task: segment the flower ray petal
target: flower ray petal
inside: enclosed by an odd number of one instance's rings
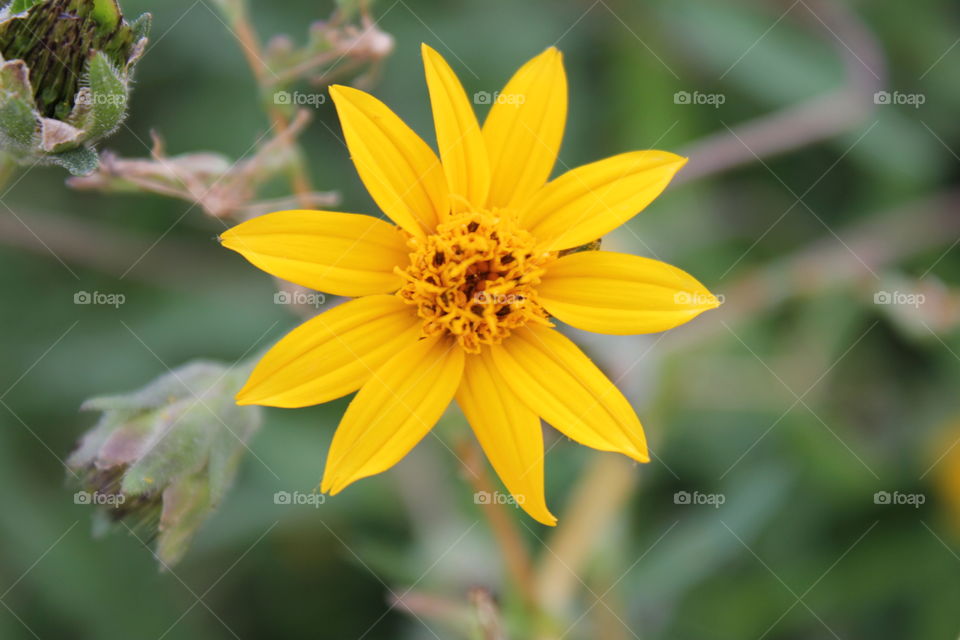
[[[549,313],[564,322],[581,329],[604,334],[627,335],[665,331],[689,321],[704,311],[718,307],[721,302],[693,277],[680,269],[660,261],[632,255],[603,251],[586,251],[562,257],[551,265],[538,288],[539,301]]]
[[[254,265],[269,274],[300,285],[337,295],[354,296],[393,292],[401,286],[401,278],[393,272],[395,267],[408,261],[408,250],[399,231],[385,221],[366,215],[322,211],[292,210],[273,213],[254,218],[229,229],[220,236],[221,243],[226,247],[238,252]]]
[[[303,407],[330,401],[356,391],[372,377],[373,373],[395,354],[416,342],[421,322],[411,307],[392,295],[373,295],[346,302],[305,322],[285,336],[259,361],[246,384],[237,396],[238,404],[256,404],[279,407]]]
[[[517,502],[532,517],[543,524],[554,526],[557,518],[547,509],[544,492],[544,449],[541,423],[538,415],[524,405],[500,378],[490,357],[489,350],[478,355],[467,357],[462,381],[457,393],[456,398],[492,466]]]
[[[330,92],[336,107],[351,156],[360,177],[371,196],[384,213],[411,234],[421,237],[430,232],[449,208],[449,197],[442,165],[428,145],[387,106],[376,98],[362,91],[340,85],[330,86]]]
[[[474,111],[458,78],[443,57],[427,45],[423,43],[422,52],[426,76],[433,112],[438,146],[450,193],[462,197],[451,199],[451,208],[456,212],[485,205],[490,183],[490,168],[484,141]]]
[[[440,337],[421,340],[401,351],[379,368],[350,403],[332,441],[321,486],[321,491],[335,494],[356,480],[379,473],[391,467],[402,458],[429,432],[451,401],[460,382],[464,364],[464,353],[449,340]]]
[[[504,381],[530,409],[542,417],[555,428],[577,442],[599,450],[619,452],[641,462],[649,462],[646,442],[640,422],[626,398],[574,343],[554,329],[531,325],[515,332],[506,342],[491,349],[492,360]]]
[[[627,221],[647,206],[664,190],[678,170],[686,163],[686,159],[668,152],[651,150],[625,153],[572,169],[543,186],[532,198],[521,219],[526,228],[543,242],[546,250],[559,250],[578,246],[596,240]]]
[[[491,166],[491,183],[488,202],[491,207],[506,207],[519,204],[543,185],[552,171],[561,144],[567,112],[567,84],[561,52],[551,47],[521,67],[508,82],[491,108],[482,130]]]

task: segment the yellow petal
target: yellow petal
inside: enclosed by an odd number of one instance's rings
[[[662,193],[676,172],[686,163],[686,159],[668,152],[658,151],[637,151],[618,155],[568,171],[546,185],[531,198],[530,204],[521,219],[524,226],[551,251],[578,246],[595,240],[629,220]]]
[[[362,91],[348,87],[336,85],[329,88],[337,110],[351,156],[360,177],[370,194],[384,213],[410,233],[420,237],[434,229],[440,216],[445,215],[449,208],[447,187],[441,164],[428,145],[381,101]]]
[[[360,390],[347,409],[332,441],[321,486],[322,491],[335,494],[356,480],[379,473],[393,466],[423,438],[440,417],[452,399],[460,381],[464,363],[464,353],[455,343],[442,337],[421,340],[401,351],[379,368],[372,377]]]
[[[474,111],[458,78],[442,56],[426,44],[422,44],[422,49],[426,78],[430,95],[439,151],[450,193],[460,198],[451,198],[451,208],[455,211],[468,210],[470,206],[481,207],[486,203],[490,179],[490,172],[485,145]]]
[[[545,327],[530,325],[513,333],[503,344],[491,348],[492,361],[503,380],[531,410],[541,416],[555,428],[577,442],[599,450],[619,452],[641,462],[649,462],[647,446],[641,425],[634,411],[623,395],[575,344],[555,330]]]
[[[538,297],[546,310],[560,320],[576,327],[598,333],[624,335],[665,331],[691,320],[702,312],[719,306],[720,301],[692,276],[674,266],[649,258],[604,251],[586,251],[562,257],[551,265],[538,288]]]
[[[520,203],[542,186],[548,178],[556,160],[563,134],[567,110],[567,84],[561,52],[551,47],[521,67],[497,96],[483,126],[483,133],[492,172],[489,202],[490,207],[505,207]]]
[[[255,266],[284,280],[337,295],[354,296],[391,292],[400,288],[401,280],[394,272],[394,267],[409,263],[409,254],[400,232],[387,222],[367,215],[305,210],[290,210],[259,216],[229,229],[219,237],[223,245],[241,254]]]
[[[539,417],[518,399],[496,372],[489,351],[485,350],[479,355],[467,356],[463,379],[455,396],[490,462],[516,501],[531,517],[544,524],[552,526],[556,524],[556,519],[546,506],[544,491],[544,455],[542,429]]]
[[[238,405],[256,404],[279,407],[300,407],[323,403],[356,391],[391,357],[417,341],[421,323],[413,308],[393,295],[373,295],[346,302],[305,322],[281,339],[259,362],[237,397]]]

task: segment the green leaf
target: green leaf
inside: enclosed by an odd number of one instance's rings
[[[93,0],[93,9],[92,16],[97,22],[102,32],[107,33],[115,30],[122,18],[121,12],[116,0]]]
[[[37,114],[25,98],[4,92],[0,96],[0,141],[6,147],[22,151],[30,151],[38,140],[38,121]]]
[[[43,0],[13,0],[10,7],[11,13],[15,14],[23,12],[40,3]]]
[[[55,164],[67,169],[71,174],[79,176],[88,175],[97,169],[99,165],[99,157],[95,150],[89,147],[82,146],[75,149],[48,156],[49,160]]]
[[[88,109],[81,127],[86,132],[88,140],[95,140],[110,134],[119,127],[125,117],[128,97],[126,80],[112,65],[106,55],[98,51],[91,57],[86,70],[85,83],[90,91]]]
[[[201,360],[190,363],[176,370],[162,375],[140,389],[129,393],[94,397],[84,402],[81,409],[100,411],[123,410],[138,411],[158,408],[170,405],[174,400],[184,397],[190,397],[190,389],[204,391],[217,381],[223,374],[222,366],[211,362]]]
[[[186,478],[164,490],[162,511],[157,542],[157,554],[164,566],[170,566],[177,563],[186,552],[190,541],[202,523],[206,520],[212,507],[210,497],[210,488],[201,478]]]
[[[129,24],[133,34],[133,42],[138,42],[144,38],[148,37],[152,24],[152,14],[148,13],[144,13],[131,23]]]
[[[140,495],[154,492],[172,483],[176,478],[199,472],[206,463],[210,445],[216,432],[217,417],[208,407],[191,397],[182,400],[159,412],[156,416],[151,440],[147,452],[127,470],[122,481],[121,490],[128,495]]]

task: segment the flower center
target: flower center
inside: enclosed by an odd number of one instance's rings
[[[422,240],[411,237],[408,244],[412,250],[410,266],[397,272],[407,281],[397,293],[405,302],[416,306],[423,323],[423,336],[452,335],[468,353],[479,353],[482,344],[497,344],[510,335],[511,331],[531,322],[552,326],[546,313],[537,301],[536,288],[547,265],[555,258],[555,254],[536,251],[534,237],[517,225],[513,215],[506,211],[497,210],[455,214],[448,221],[438,225],[435,233]]]

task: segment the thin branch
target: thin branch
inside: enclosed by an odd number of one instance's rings
[[[717,174],[741,166],[817,143],[848,131],[860,124],[874,110],[873,95],[882,86],[886,65],[882,48],[861,20],[842,3],[817,0],[805,0],[804,22],[810,26],[838,52],[846,73],[846,82],[840,89],[710,136],[687,147],[680,152],[691,160],[674,181],[678,184]]]

